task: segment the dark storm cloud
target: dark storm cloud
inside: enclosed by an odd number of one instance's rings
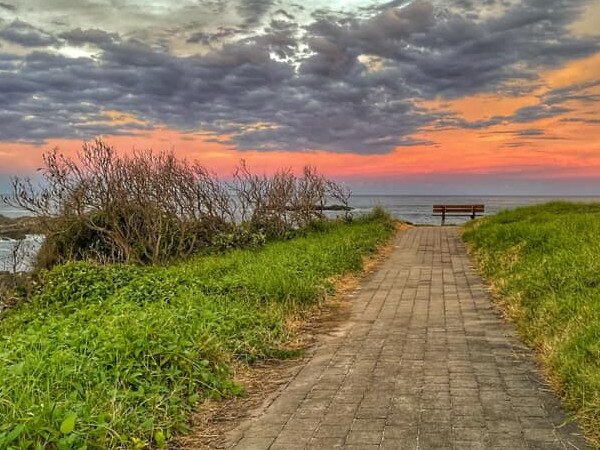
[[[178,56],[157,45],[95,29],[76,28],[45,39],[96,48],[94,58],[69,58],[43,50],[23,56],[0,55],[0,139],[38,142],[50,137],[89,137],[94,133],[131,133],[160,123],[182,131],[202,130],[228,136],[227,141],[240,149],[350,151],[360,153],[382,153],[404,145],[429,144],[412,136],[426,126],[482,129],[504,123],[526,123],[570,112],[566,102],[586,95],[584,86],[549,93],[536,105],[520,109],[512,116],[499,116],[472,123],[420,105],[420,100],[452,98],[483,92],[511,95],[537,83],[539,70],[560,66],[569,60],[599,51],[598,38],[574,37],[568,28],[585,4],[583,0],[529,0],[514,4],[502,2],[473,2],[473,6],[504,7],[500,15],[473,14],[464,3],[441,9],[426,1],[402,2],[372,11],[365,19],[363,13],[313,12],[314,19],[307,25],[276,9],[274,0],[255,0],[235,3],[244,22],[239,26],[186,32],[188,43],[212,46],[212,50],[193,56]],[[110,126],[105,110],[130,112],[149,125],[132,124]],[[261,30],[248,33],[245,27],[262,22]],[[218,1],[212,6],[226,10],[232,4]],[[21,22],[25,29],[35,28]]]
[[[15,20],[1,29],[0,30],[0,38],[10,42],[18,44],[27,47],[39,47],[48,46],[53,44],[57,41],[52,35],[41,30],[25,22],[19,20]]]

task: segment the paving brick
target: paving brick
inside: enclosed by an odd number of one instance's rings
[[[483,428],[473,428],[457,427],[453,427],[452,431],[453,435],[453,442],[472,442],[483,443],[486,433]]]
[[[515,436],[508,435],[501,433],[494,433],[486,435],[484,442],[487,449],[502,450],[511,449],[519,450],[527,448],[527,444],[522,438]]]
[[[351,445],[355,445],[372,444],[377,445],[381,442],[383,435],[383,431],[375,431],[371,430],[367,431],[360,431],[350,431],[346,439],[346,444]]]
[[[421,429],[419,435],[419,448],[430,449],[439,449],[452,448],[452,435],[449,429],[440,429],[439,427],[433,428]]]
[[[235,449],[256,450],[265,450],[269,449],[275,438],[259,437],[246,437],[239,442],[236,446]]]
[[[350,429],[350,423],[346,423],[330,424],[322,423],[317,430],[314,437],[323,438],[332,438],[345,437],[348,433]]]
[[[386,418],[378,419],[366,419],[356,418],[353,422],[351,426],[351,430],[356,431],[381,431],[385,428],[386,422]]]
[[[568,422],[559,402],[541,382],[530,351],[517,340],[515,331],[494,309],[483,281],[474,271],[457,229],[452,227],[416,227],[398,235],[393,254],[350,297],[352,305],[351,317],[340,333],[323,340],[312,357],[258,420],[244,424],[230,434],[228,447],[251,450],[350,449],[541,449],[587,448],[576,425]]]
[[[315,450],[334,449],[343,448],[346,439],[342,438],[314,438],[309,441],[306,448],[308,450]]]
[[[380,446],[381,449],[388,450],[418,450],[418,444],[416,440],[413,442],[407,442],[399,440],[391,439],[385,439],[385,437]]]
[[[454,440],[453,443],[453,448],[456,450],[486,450],[485,442],[481,441],[464,441]]]

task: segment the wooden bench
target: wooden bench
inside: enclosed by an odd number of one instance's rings
[[[485,211],[485,205],[481,204],[473,204],[469,205],[433,205],[433,216],[441,216],[442,220],[442,224],[444,224],[447,216],[468,216],[474,219],[479,214],[483,214]]]

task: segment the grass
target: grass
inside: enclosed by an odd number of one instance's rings
[[[0,448],[88,449],[164,447],[173,435],[186,431],[186,418],[201,397],[218,397],[242,394],[241,388],[232,380],[231,364],[235,359],[251,362],[258,359],[285,357],[290,351],[285,347],[292,337],[285,325],[287,319],[319,302],[332,288],[331,277],[361,270],[363,258],[391,237],[394,230],[388,217],[373,215],[350,224],[327,225],[292,240],[271,243],[258,250],[237,250],[220,255],[202,256],[167,267],[102,266],[81,262],[62,265],[45,274],[42,286],[29,302],[7,313],[0,323]]]
[[[556,202],[545,205],[523,208],[498,214],[467,225],[463,237],[473,248],[478,258],[480,268],[493,284],[503,308],[515,322],[523,338],[537,350],[555,385],[593,443],[600,448],[600,204],[575,204]]]

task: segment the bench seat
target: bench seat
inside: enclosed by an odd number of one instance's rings
[[[475,219],[478,214],[482,215],[485,211],[485,205],[481,204],[451,204],[447,205],[433,205],[433,216],[441,216],[443,225],[447,216],[467,216],[472,218],[470,219]]]

